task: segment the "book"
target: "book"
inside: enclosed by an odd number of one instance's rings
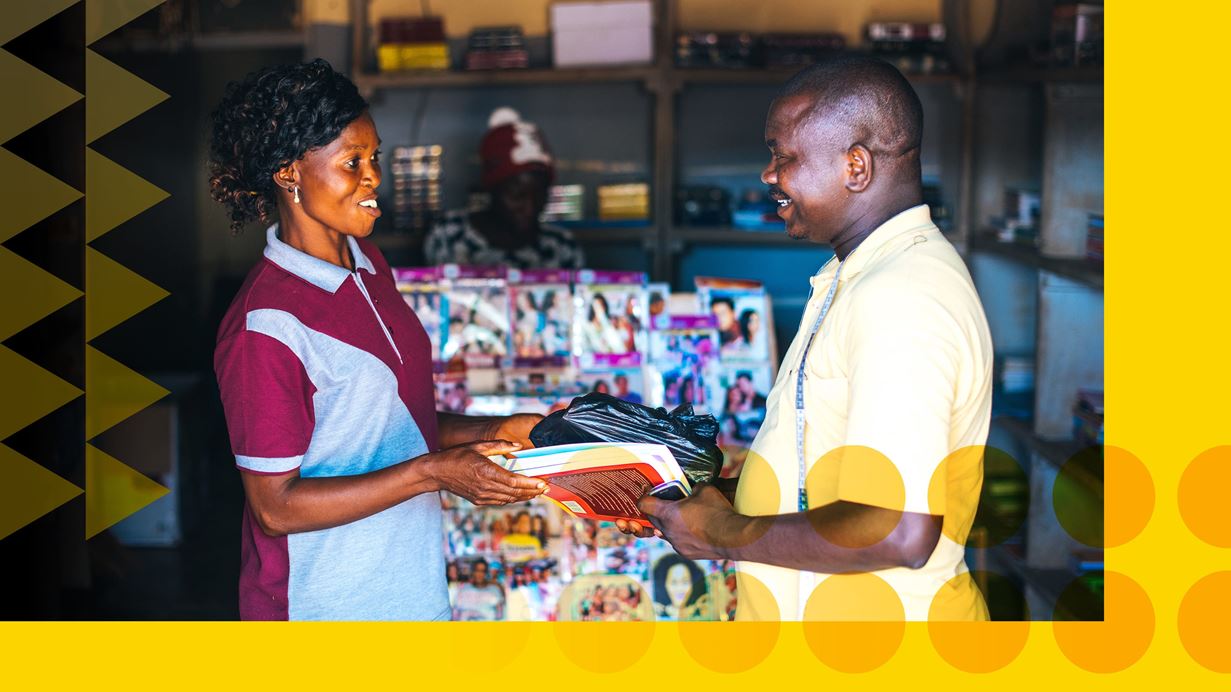
[[[647,518],[637,509],[636,502],[651,488],[675,481],[680,483],[686,492],[691,492],[691,486],[668,448],[664,445],[652,444],[581,443],[529,449],[488,458],[511,472],[542,479],[548,483],[547,497],[573,516],[599,521],[634,520],[648,524]]]

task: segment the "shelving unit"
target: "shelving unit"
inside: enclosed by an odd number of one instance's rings
[[[795,69],[719,69],[675,67],[673,43],[678,27],[676,0],[656,0],[655,64],[644,67],[533,69],[493,71],[413,71],[398,73],[372,73],[352,69],[352,78],[366,97],[383,90],[632,83],[641,86],[651,99],[651,185],[652,224],[641,233],[597,229],[592,233],[576,233],[580,242],[587,245],[640,244],[651,253],[651,276],[655,281],[673,282],[676,256],[693,246],[793,247],[798,243],[779,232],[746,231],[734,228],[708,228],[672,225],[675,185],[679,171],[677,129],[677,101],[688,88],[719,85],[778,86],[795,73]],[[352,66],[367,66],[370,62],[369,0],[352,0]],[[907,76],[915,84],[951,84],[956,94],[973,96],[971,77],[955,74],[916,74]],[[967,215],[961,212],[969,206],[969,176],[965,171],[957,198],[957,224],[951,237],[960,247],[967,234]],[[972,110],[963,107],[963,130],[970,130],[970,123],[965,120]],[[397,248],[399,241],[391,238],[379,241]]]

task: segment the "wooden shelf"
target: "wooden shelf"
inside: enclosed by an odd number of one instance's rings
[[[1034,83],[1102,83],[1104,79],[1104,70],[1101,64],[1092,66],[1048,68],[1044,67],[1000,68],[988,69],[977,74],[978,81],[991,84]]]
[[[632,227],[618,227],[568,228],[579,243],[589,245],[603,245],[636,243],[641,242],[653,244],[656,231],[655,226],[636,226]]]
[[[539,85],[631,82],[644,83],[657,74],[654,68],[646,67],[605,68],[523,69],[472,71],[432,70],[374,74],[357,74],[354,79],[357,86],[366,93],[382,89],[445,87],[475,87],[513,85],[528,86]]]
[[[1036,435],[1028,423],[1019,419],[1006,417],[997,417],[991,422],[1008,432],[1026,445],[1032,452],[1037,454],[1057,469],[1061,469],[1073,456],[1088,448],[1072,440],[1047,440]],[[1090,490],[1101,495],[1103,491],[1103,479],[1090,474],[1079,466],[1075,465],[1066,471]]]
[[[1103,291],[1104,274],[1102,265],[1088,260],[1048,257],[1041,254],[1036,250],[1018,243],[1001,243],[985,233],[971,240],[971,250],[1003,257],[1042,270],[1048,271],[1078,282],[1098,291]]]
[[[681,85],[721,84],[779,86],[799,71],[803,66],[793,68],[671,68],[669,72],[675,83]],[[906,74],[907,78],[915,84],[935,83],[953,83],[961,80],[959,75],[947,73],[935,74]]]

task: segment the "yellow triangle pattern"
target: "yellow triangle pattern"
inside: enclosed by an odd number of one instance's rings
[[[39,123],[82,98],[78,93],[6,51],[0,49],[0,88],[6,94],[16,96],[7,101],[0,113],[0,144]]]
[[[85,536],[87,540],[167,494],[169,490],[90,444],[86,444],[86,525]]]
[[[86,48],[86,88],[89,95],[86,104],[86,144],[92,142],[168,98],[167,94],[159,90],[91,50]]]
[[[169,194],[87,147],[86,152],[86,186],[89,193],[86,200],[86,240],[90,242],[169,196]]]
[[[55,509],[80,494],[82,490],[4,445],[0,445],[0,540]]]
[[[0,295],[9,297],[0,316],[0,341],[8,338],[81,296],[80,291],[3,247],[0,247]],[[20,295],[20,300],[11,298]]]
[[[87,246],[85,279],[86,291],[86,341],[91,340],[169,295],[168,292],[94,249]]]
[[[53,214],[81,197],[81,193],[6,150],[0,147],[0,209],[4,210],[0,217],[0,243]]]
[[[168,391],[94,348],[86,344],[86,434],[85,439],[89,440],[167,395]]]
[[[64,405],[81,395],[80,390],[17,354],[6,347],[0,346],[0,382],[4,383],[0,391],[0,441]]]
[[[166,0],[86,0],[85,41],[87,45],[91,44],[162,3]]]
[[[23,1],[9,1],[3,3],[3,10],[0,10],[0,44],[6,43],[63,11],[80,0],[39,0],[35,2]]]

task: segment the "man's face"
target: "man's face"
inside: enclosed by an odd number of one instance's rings
[[[829,242],[839,232],[845,211],[844,165],[845,151],[832,143],[825,133],[823,123],[809,122],[808,115],[817,96],[800,93],[774,101],[768,114],[764,138],[772,156],[760,179],[770,187],[770,195],[778,204],[777,214],[785,221],[787,234],[793,238],[822,242]]]
[[[362,237],[368,236],[381,212],[375,205],[376,189],[382,183],[378,151],[380,140],[371,117],[365,113],[347,126],[336,139],[323,147],[308,152],[297,162],[302,210],[310,217],[330,229],[349,236]]]
[[[747,377],[739,377],[737,380],[737,385],[741,391],[747,394],[752,394],[755,390],[751,379]]]
[[[496,208],[507,223],[518,233],[526,233],[534,228],[546,204],[548,189],[548,179],[545,174],[534,172],[522,172],[501,182],[493,192],[493,199]]]
[[[725,331],[729,330],[734,322],[734,313],[732,308],[726,302],[714,302],[711,306],[711,310],[717,321],[719,329]]]
[[[487,584],[487,566],[481,563],[476,563],[472,568],[472,583],[481,586]]]

